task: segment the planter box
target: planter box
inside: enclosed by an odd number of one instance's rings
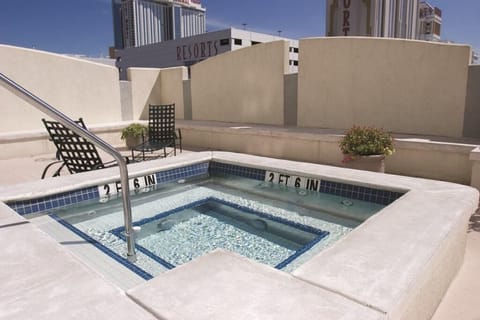
[[[127,148],[131,149],[139,145],[143,142],[143,140],[141,136],[139,137],[134,137],[130,136],[125,138],[125,141]]]
[[[363,170],[377,172],[385,172],[385,166],[384,162],[385,156],[383,155],[373,155],[369,156],[356,156],[351,160],[345,163],[344,162],[344,167],[352,169]]]

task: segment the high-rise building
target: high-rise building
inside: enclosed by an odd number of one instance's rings
[[[200,0],[112,0],[113,20],[114,27],[115,49],[121,49],[133,47],[137,47],[201,34],[206,32],[206,11],[201,5]]]
[[[290,39],[275,35],[266,34],[232,28],[209,32],[200,35],[173,40],[140,47],[134,47],[116,50],[116,56],[117,60],[116,65],[119,69],[120,79],[124,80],[127,79],[127,70],[132,67],[143,68],[166,68],[180,66],[190,66],[209,58],[228,52],[268,42],[280,40],[285,40],[289,42],[289,72],[292,73],[298,72],[298,62],[299,48],[297,40]]]
[[[431,5],[425,1],[420,2],[419,15],[418,40],[435,41],[440,41],[440,36],[442,20],[442,13],[440,9]]]
[[[361,36],[384,37],[414,39],[417,37],[417,28],[419,4],[419,0],[326,0],[327,6],[326,32],[327,36]]]

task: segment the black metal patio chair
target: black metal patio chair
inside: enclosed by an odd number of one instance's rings
[[[66,167],[71,174],[89,171],[108,167],[116,165],[116,161],[103,162],[94,144],[88,141],[84,138],[78,135],[57,121],[50,121],[43,119],[42,120],[49,135],[57,150],[56,155],[57,160],[49,164],[44,170],[41,178],[44,179],[49,169],[56,164],[61,164],[57,170],[53,173],[52,177],[59,176],[62,169]],[[87,129],[81,117],[81,119],[74,121],[85,129]]]
[[[156,151],[163,150],[163,157],[168,157],[167,148],[173,148],[173,154],[176,155],[177,143],[180,148],[180,152],[182,152],[181,138],[182,138],[180,129],[175,130],[175,103],[167,105],[149,105],[148,137],[148,138],[139,145],[132,148],[132,160],[135,159],[134,151],[141,152],[143,161],[145,158],[145,153],[148,152],[152,153]]]

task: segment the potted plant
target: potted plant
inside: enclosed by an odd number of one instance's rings
[[[121,139],[126,141],[126,146],[131,149],[132,148],[142,143],[143,139],[143,138],[146,134],[148,129],[147,127],[141,124],[137,123],[133,123],[123,129],[121,133]]]
[[[384,162],[385,156],[392,155],[395,150],[393,144],[393,137],[382,129],[371,127],[366,127],[354,126],[346,132],[339,145],[341,150],[344,155],[343,162],[346,167],[371,171],[384,172]]]

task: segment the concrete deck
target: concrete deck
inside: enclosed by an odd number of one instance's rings
[[[224,250],[218,250],[176,268],[174,271],[163,274],[140,286],[129,291],[128,294],[140,304],[145,306],[161,319],[179,320],[184,319],[209,320],[240,319],[284,320],[299,319],[384,319],[382,313],[356,303],[346,298],[300,280],[287,273],[279,271]],[[180,295],[179,288],[183,291]]]
[[[20,217],[6,216],[0,213],[0,239],[2,243],[0,267],[1,298],[0,303],[0,319],[109,319],[155,319],[151,314],[133,302],[119,289],[107,282],[98,274],[90,269],[35,226]]]
[[[148,312],[137,305],[112,285],[104,282],[98,274],[92,273],[80,262],[73,257],[46,270],[48,280],[40,281],[50,283],[54,278],[56,286],[52,284],[53,296],[44,295],[26,285],[33,273],[32,267],[38,270],[38,266],[54,264],[56,251],[44,257],[27,246],[22,246],[18,256],[11,256],[10,262],[18,260],[22,268],[17,269],[13,278],[11,268],[16,266],[2,266],[0,274],[3,296],[7,293],[15,293],[19,296],[27,296],[35,302],[38,298],[39,303],[28,307],[12,295],[9,299],[1,298],[0,318],[11,319],[26,319],[30,318],[41,319],[55,319],[52,315],[58,315],[60,311],[78,310],[78,314],[70,314],[69,318],[100,318],[107,319],[132,317],[138,319],[152,319],[152,313],[158,317],[166,315],[158,313],[151,305],[157,306],[156,298],[147,296],[148,287],[155,286],[153,282],[146,284],[145,288],[129,290],[129,295],[135,300],[142,301]],[[480,217],[478,213],[472,217],[467,236],[467,244],[464,263],[432,319],[436,320],[449,319],[480,319],[480,311],[476,304],[480,290],[480,282],[477,277],[480,266]],[[18,185],[26,182],[37,181],[45,164],[52,160],[53,154],[39,157],[5,160],[0,160],[0,187],[5,188],[14,184]],[[10,240],[21,234],[33,233],[36,239],[40,232],[21,218],[3,215],[0,219],[0,237],[12,243],[1,251],[16,255],[14,244],[22,241]],[[104,300],[111,302],[109,307],[104,306],[102,300],[85,310],[79,305],[53,304],[52,309],[43,310],[42,301],[50,306],[52,300],[59,296],[67,297],[72,286],[78,280],[87,300],[92,289],[96,287],[95,293],[100,299],[103,295],[111,297]],[[256,281],[251,277],[262,277],[258,275],[247,274],[251,264],[233,255],[216,253],[214,257],[228,263],[235,261],[236,272],[246,272],[247,280]],[[377,315],[373,311],[358,310],[359,313],[348,318],[376,319]],[[209,263],[202,260],[196,262],[199,271],[208,274]],[[165,281],[177,281],[178,273],[168,273],[161,277]],[[198,279],[197,288],[207,295],[211,287],[205,286]],[[186,314],[169,315],[166,319],[175,319],[180,315],[188,318],[188,313],[193,311],[188,308],[182,309]],[[172,307],[181,302],[172,297],[163,302],[166,306],[170,303]],[[260,302],[256,308],[252,307],[251,313],[260,316],[262,306]],[[72,277],[63,278],[62,270],[75,270]],[[275,278],[292,277],[274,272],[268,276]],[[29,257],[39,262],[29,266],[23,266],[22,262],[32,261]],[[309,312],[323,312],[316,309],[303,310],[308,319]],[[260,285],[255,288],[261,293],[264,288]],[[295,282],[301,280],[295,280],[287,285],[295,287]],[[188,302],[189,298],[187,293],[182,303]],[[309,290],[321,290],[316,287],[307,289],[306,296]],[[44,236],[42,241],[54,241]],[[264,267],[254,266],[256,272]],[[264,315],[271,314],[271,310],[265,310]],[[301,269],[297,277],[303,277]],[[329,320],[338,317],[322,317]],[[189,313],[193,318],[197,318],[194,313]],[[66,300],[78,300],[78,295],[75,299],[71,298]],[[380,305],[383,297],[378,297]],[[318,279],[306,279],[313,282]],[[269,319],[264,316],[257,319]],[[190,298],[195,293],[190,292]],[[228,272],[224,275],[228,278]]]

